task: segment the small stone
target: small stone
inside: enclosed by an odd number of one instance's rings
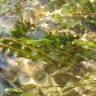
[[[43,29],[37,28],[39,29],[37,29],[33,32],[28,33],[27,36],[29,38],[36,40],[42,39],[46,38],[47,34]]]

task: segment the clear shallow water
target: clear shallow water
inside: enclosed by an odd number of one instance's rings
[[[5,3],[1,3],[0,6],[0,15],[1,13],[0,18],[0,36],[4,36],[4,37],[12,35],[10,33],[10,31],[12,31],[19,17],[17,14],[13,14],[16,8],[16,6],[23,2],[23,0],[9,0],[8,2],[4,4]],[[34,5],[39,3],[41,5],[46,5],[46,3],[47,3],[51,0],[32,0],[31,4],[30,1],[27,1],[25,5],[23,6],[25,6],[24,9],[25,11],[27,8],[27,12],[29,12],[31,7],[32,10],[32,5],[34,8]],[[3,14],[5,15],[2,15]]]

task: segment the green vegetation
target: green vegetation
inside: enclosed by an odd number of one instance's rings
[[[17,15],[19,18],[16,23],[14,28],[9,33],[3,32],[3,36],[0,31],[0,35],[1,37],[0,40],[0,44],[1,52],[9,56],[9,57],[13,57],[15,53],[15,58],[18,57],[24,57],[30,59],[34,61],[42,60],[48,64],[52,64],[56,66],[56,71],[50,75],[54,76],[53,77],[58,74],[62,76],[58,76],[58,77],[62,78],[61,83],[63,84],[57,84],[58,86],[56,87],[60,87],[59,94],[58,96],[95,96],[96,92],[96,90],[92,90],[92,88],[96,89],[96,80],[94,79],[96,75],[96,70],[92,69],[92,71],[86,64],[87,68],[81,63],[84,61],[91,61],[89,60],[96,62],[96,9],[96,0],[48,0],[50,1],[46,0],[45,1],[49,1],[44,5],[40,4],[40,1],[44,1],[45,0],[21,0],[20,2],[17,0],[17,2],[13,1],[14,3],[10,4],[11,0],[1,0],[2,5],[0,11],[0,15],[4,16],[9,13],[12,15],[13,14]],[[4,96],[35,96],[35,95],[31,92],[28,93],[24,91],[24,90],[21,85],[18,89],[6,89],[6,95]],[[55,94],[50,95],[49,93],[45,96],[56,96],[54,91],[53,93]],[[37,94],[36,96],[44,96],[44,95]],[[40,86],[40,90],[45,89]],[[10,33],[10,36],[5,35]],[[50,90],[47,87],[46,90]],[[34,2],[33,4],[32,6],[32,2]],[[1,23],[1,27],[2,29],[2,25]],[[66,81],[62,81],[64,79]]]

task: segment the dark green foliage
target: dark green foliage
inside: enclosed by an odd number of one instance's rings
[[[24,96],[23,93],[24,92],[20,89],[7,88],[6,91],[5,95],[3,96]]]

